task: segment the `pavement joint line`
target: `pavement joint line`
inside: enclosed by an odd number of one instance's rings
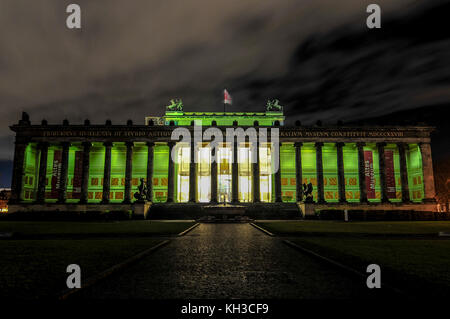
[[[267,230],[261,227],[254,223],[250,223],[250,225],[251,225],[259,230],[263,232],[267,235],[272,236],[270,237],[275,237],[275,235]]]
[[[179,233],[178,236],[183,236],[187,234],[189,232],[201,224],[199,223],[197,223],[193,225],[187,229]]]
[[[82,284],[81,288],[67,289],[60,293],[58,299],[61,300],[67,300],[71,296],[80,291],[94,285],[112,275],[122,270],[140,260],[156,250],[161,247],[168,244],[171,240],[165,240],[133,256],[129,258],[121,263],[117,264],[98,274],[90,277]]]
[[[311,250],[305,248],[289,240],[282,240],[285,244],[299,251],[316,258],[326,263],[331,264],[336,267],[343,271],[356,275],[363,278],[367,278],[368,274],[363,273],[351,267],[345,265],[341,263],[327,257],[321,255]],[[383,286],[393,291],[398,294],[405,295],[403,291],[388,284],[384,283],[383,282]]]

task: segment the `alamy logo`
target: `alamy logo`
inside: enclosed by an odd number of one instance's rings
[[[367,273],[371,273],[368,277],[366,281],[367,287],[370,289],[377,288],[381,288],[381,269],[379,265],[375,264],[369,264],[366,270]]]
[[[72,273],[67,277],[66,284],[69,289],[77,288],[81,288],[81,270],[79,265],[75,264],[71,264],[67,266],[66,271],[68,273]]]
[[[66,9],[66,12],[71,14],[67,16],[66,23],[67,28],[72,29],[80,29],[81,27],[81,9],[79,5],[77,4],[69,4]]]
[[[194,149],[194,154],[198,154],[198,150],[201,144],[203,148],[210,148],[210,163],[217,162],[217,156],[219,148],[226,146],[236,152],[235,145],[239,147],[242,145],[248,146],[251,155],[250,160],[251,163],[258,163],[256,145],[263,146],[270,148],[272,156],[271,167],[272,173],[276,173],[279,169],[279,128],[270,128],[270,139],[267,128],[261,128],[257,131],[253,126],[246,129],[241,127],[231,128],[226,128],[225,133],[225,138],[222,130],[216,127],[210,127],[205,130],[202,129],[201,121],[194,121],[193,138],[190,130],[184,127],[179,127],[172,131],[171,140],[177,142],[171,153],[172,162],[179,164],[178,149],[181,147],[189,147],[193,145]],[[194,162],[198,163],[199,159],[194,155]]]

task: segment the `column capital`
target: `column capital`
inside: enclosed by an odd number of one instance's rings
[[[316,148],[320,148],[323,147],[324,143],[322,142],[316,142],[315,145]]]
[[[388,144],[385,142],[378,142],[376,143],[377,147],[384,147]]]
[[[128,147],[133,147],[134,146],[134,142],[130,141],[126,141],[128,142],[125,142],[125,145]]]
[[[102,144],[106,147],[112,147],[113,146],[113,142],[105,142]]]
[[[367,145],[366,144],[365,142],[357,142],[356,145],[358,148],[361,148]]]
[[[70,147],[71,146],[71,142],[64,141],[59,144],[64,148],[65,147]]]
[[[345,146],[345,143],[343,142],[336,142],[335,145],[337,148],[341,148]]]
[[[148,142],[145,144],[149,147],[154,147],[155,145],[155,143],[153,142]]]
[[[92,146],[92,143],[90,142],[85,142],[87,141],[83,142],[82,141],[82,146],[85,148],[89,148],[89,150]]]
[[[294,145],[296,148],[302,147],[303,146],[303,142],[295,142]]]

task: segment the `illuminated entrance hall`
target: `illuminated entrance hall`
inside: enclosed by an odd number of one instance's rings
[[[273,208],[275,212],[285,209],[304,209],[298,204],[304,201],[304,186],[312,185],[313,204],[316,208],[331,207],[362,209],[368,207],[385,209],[434,210],[434,183],[430,142],[431,127],[385,127],[334,126],[324,127],[295,125],[286,127],[282,109],[269,109],[264,112],[190,112],[168,109],[162,117],[145,117],[145,125],[136,125],[129,121],[124,125],[114,125],[108,121],[103,125],[93,125],[87,119],[83,125],[70,125],[67,120],[61,125],[51,125],[44,122],[39,125],[32,125],[26,112],[18,123],[10,127],[16,134],[12,188],[10,211],[55,210],[107,210],[122,209],[133,210],[134,195],[142,179],[148,187],[152,209],[186,207],[192,208],[225,203],[232,205],[242,205],[256,212]],[[199,122],[201,126],[200,133],[203,137],[207,129],[214,128],[223,133],[224,140],[212,148],[209,139],[204,138],[199,142],[180,142],[171,138],[175,128],[186,128],[193,136]],[[235,137],[230,141],[225,139],[227,129],[239,129],[249,134],[242,141]]]

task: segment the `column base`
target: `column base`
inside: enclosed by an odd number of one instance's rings
[[[436,199],[434,198],[425,198],[421,201],[424,203],[437,203]]]

